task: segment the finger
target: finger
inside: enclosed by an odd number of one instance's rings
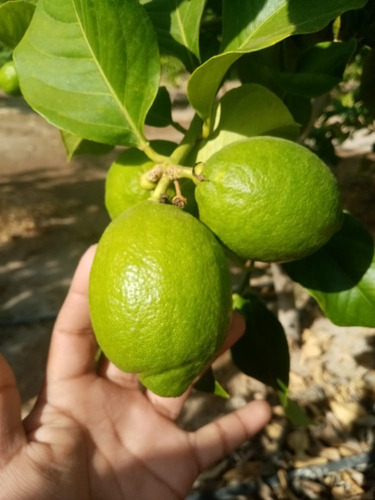
[[[100,359],[99,366],[97,370],[97,374],[107,379],[125,389],[132,390],[138,390],[140,386],[137,374],[135,373],[127,373],[122,371],[118,368],[106,358],[102,354],[102,358]]]
[[[231,347],[241,338],[245,331],[246,326],[244,318],[237,311],[233,311],[232,320],[230,328],[227,336],[216,357],[218,357]]]
[[[192,387],[190,387],[182,396],[175,398],[164,398],[156,395],[150,391],[146,391],[146,395],[157,411],[171,420],[177,420],[183,406],[191,391]],[[245,324],[244,320],[240,314],[234,311],[230,328],[227,336],[216,357],[220,356],[224,352],[228,349],[243,335],[245,328]],[[198,380],[198,376],[196,380]]]
[[[269,404],[263,401],[253,401],[244,407],[205,426],[193,433],[189,434],[198,464],[200,470],[202,471],[228,455],[242,444],[252,438],[269,420],[271,416],[271,410]]]
[[[23,428],[21,418],[21,403],[20,396],[18,391],[15,377],[9,365],[0,354],[0,463],[9,459],[22,445],[26,443],[26,437]]]
[[[89,275],[96,248],[92,246],[86,252],[81,259],[75,273],[67,296],[56,321],[52,335],[47,367],[47,382],[52,382],[80,376],[93,371],[95,363],[95,354],[97,346],[93,333],[90,319],[88,297],[88,289]]]

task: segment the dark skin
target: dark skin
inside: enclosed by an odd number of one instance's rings
[[[89,272],[95,250],[92,246],[83,257],[73,279],[71,287],[54,327],[47,365],[45,382],[34,409],[25,420],[21,421],[21,402],[14,375],[4,358],[0,356],[0,498],[10,500],[83,500],[87,499],[104,500],[145,500],[154,499],[173,500],[185,498],[199,473],[227,455],[242,443],[248,440],[266,424],[270,417],[270,409],[266,402],[256,401],[191,433],[181,430],[175,422],[190,391],[178,398],[161,398],[148,391],[141,393],[136,375],[123,373],[106,360],[98,372],[95,366],[96,345],[90,322],[87,292]],[[241,316],[235,315],[223,351],[233,344],[242,334],[244,326]]]

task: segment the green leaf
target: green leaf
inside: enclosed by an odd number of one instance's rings
[[[244,299],[235,294],[233,298],[233,308],[240,311],[246,322],[246,328],[245,333],[237,343],[231,348],[233,361],[237,367],[249,376],[259,380],[264,383],[278,389],[280,379],[287,387],[289,379],[289,353],[287,340],[282,325],[278,320],[256,296],[252,295]]]
[[[12,59],[11,58],[12,54],[12,50],[4,47],[0,44],[0,67],[1,67],[7,62]]]
[[[362,225],[350,215],[345,214],[343,226],[340,231],[336,233],[326,245],[312,255],[298,261],[283,265],[292,279],[303,285],[316,300],[324,313],[332,322],[340,326],[352,326],[375,327],[375,270],[374,243],[372,237]]]
[[[315,32],[322,28],[339,15],[348,10],[362,7],[367,0],[317,0],[313,2],[307,2],[303,0],[254,0],[246,2],[239,0],[224,0],[223,19],[223,34],[222,45],[224,53],[212,58],[195,70],[188,83],[188,96],[191,104],[203,119],[209,119],[214,98],[222,80],[229,68],[242,54],[260,50],[273,45],[291,35]]]
[[[288,387],[279,380],[279,385],[282,389],[277,391],[280,401],[284,409],[286,415],[289,420],[294,426],[299,427],[304,427],[311,424],[312,420],[307,416],[303,409],[299,406],[297,402],[289,398],[288,391],[289,393]]]
[[[216,93],[226,73],[232,64],[241,57],[242,53],[227,53],[215,56],[211,58],[195,70],[188,81],[187,94],[190,103],[202,119],[206,120],[210,118],[211,111]]]
[[[295,140],[299,133],[299,126],[294,120],[285,104],[274,94],[266,88],[256,84],[245,84],[226,93],[219,102],[217,114],[219,118],[217,127],[214,131],[212,137],[202,143],[197,157],[197,161],[205,162],[210,156],[223,147],[234,142],[246,139],[250,137],[264,135],[272,135]]]
[[[330,91],[333,88],[341,81],[346,65],[353,54],[357,44],[355,40],[351,40],[347,42],[323,42],[318,44],[306,51],[299,61],[295,73],[286,72],[274,73],[274,78],[278,85],[289,93],[306,97],[316,97]]]
[[[166,127],[172,123],[172,117],[171,113],[172,107],[170,98],[167,88],[162,86],[160,87],[157,95],[150,109],[146,118],[146,124],[150,126],[159,127]]]
[[[108,154],[113,148],[113,146],[106,144],[102,144],[86,140],[76,136],[67,132],[61,131],[61,135],[64,146],[66,152],[67,160],[70,162],[74,157],[84,155],[94,155],[96,156]]]
[[[24,97],[33,108],[57,127],[80,137],[101,143],[138,146],[146,143],[143,133],[145,117],[157,93],[160,74],[160,65],[156,37],[151,23],[144,9],[137,0],[39,0],[33,19],[26,34],[14,53],[14,57]]]
[[[199,40],[200,24],[206,0],[141,0],[145,7],[155,27],[161,52],[165,54],[174,56],[181,60],[189,71],[193,71],[200,59],[199,44]]]
[[[221,385],[215,378],[212,368],[210,367],[194,385],[194,389],[202,392],[210,394],[214,394],[227,400],[230,396]]]
[[[12,49],[16,47],[24,35],[31,21],[35,8],[31,3],[21,0],[13,1],[9,1],[0,5],[0,42],[6,46]]]
[[[279,69],[280,61],[279,50],[281,46],[277,46],[262,50],[262,51],[246,54],[239,59],[236,65],[237,72],[242,83],[257,83],[266,87],[270,90],[279,95],[280,95],[280,89],[274,81],[274,73]]]
[[[240,50],[249,52],[273,45],[291,35],[316,32],[323,28],[330,21],[348,10],[361,8],[366,4],[366,0],[332,0],[328,2],[324,0],[319,0],[308,2],[304,0],[254,0],[247,2],[240,0],[223,0],[223,29],[222,48],[223,52]]]
[[[293,117],[296,122],[300,124],[303,130],[309,123],[311,118],[312,112],[312,104],[311,99],[295,95],[288,94],[285,98],[284,102],[288,108]]]

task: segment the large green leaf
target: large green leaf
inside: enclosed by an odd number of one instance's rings
[[[212,104],[218,88],[228,69],[242,54],[264,49],[294,34],[308,33],[317,31],[324,27],[328,22],[347,10],[359,8],[365,4],[367,0],[316,0],[312,3],[305,0],[254,0],[246,2],[239,0],[223,0],[223,37],[222,41],[223,53],[210,59],[193,73],[188,84],[188,97],[192,105],[203,119],[208,119],[210,115]]]
[[[309,292],[317,301],[325,315],[334,323],[340,326],[354,326],[375,327],[375,270],[374,243],[372,237],[362,225],[350,215],[345,214],[344,223],[340,231],[334,235],[326,245],[312,255],[300,260],[283,265],[291,278],[307,288]]]
[[[155,99],[150,109],[146,118],[146,124],[150,126],[159,127],[165,127],[169,125],[173,122],[171,113],[172,107],[170,96],[165,86],[161,86]]]
[[[23,37],[31,21],[35,8],[31,3],[23,0],[15,0],[13,1],[9,1],[0,5],[0,42],[10,48],[15,48]]]
[[[102,143],[138,146],[145,143],[143,132],[145,118],[157,92],[160,74],[160,64],[156,37],[151,23],[144,9],[137,0],[40,0],[27,33],[15,51],[14,56],[23,95],[30,105],[50,122],[61,129],[83,138]]]
[[[318,0],[308,2],[304,0],[254,0],[247,2],[240,0],[223,0],[223,29],[222,48],[224,52],[240,50],[245,51],[254,51],[273,45],[278,42],[293,34],[309,33],[318,31],[322,28],[331,20],[348,10],[360,8],[366,4],[366,0]]]
[[[167,54],[172,55],[180,59],[189,71],[193,71],[200,59],[199,42],[200,23],[206,0],[141,0],[145,7],[155,27],[157,34],[161,52]]]
[[[66,153],[67,160],[70,161],[77,156],[87,155],[91,155],[98,156],[107,154],[113,149],[112,145],[96,143],[76,136],[67,132],[61,131],[61,135],[63,143]]]
[[[274,78],[278,85],[289,93],[306,97],[316,97],[330,91],[334,87],[341,81],[346,65],[351,57],[356,47],[355,39],[347,42],[322,42],[312,47],[303,54],[299,61],[295,72],[274,72]]]
[[[244,299],[234,294],[233,307],[242,314],[246,322],[246,328],[245,333],[237,343],[231,348],[233,361],[239,369],[248,375],[261,381],[277,389],[280,387],[280,382],[288,387],[289,375],[289,354],[288,345],[282,325],[278,320],[256,296],[252,295]]]
[[[264,135],[273,135],[294,140],[298,137],[299,126],[294,120],[285,104],[274,94],[263,86],[255,84],[245,84],[226,93],[220,101],[218,107],[219,122],[210,139],[203,142],[198,153],[197,161],[205,162],[210,156],[223,147],[234,142],[246,139],[250,137]]]
[[[8,48],[5,48],[0,42],[0,67],[1,67],[7,62],[11,59],[12,54],[12,50]]]

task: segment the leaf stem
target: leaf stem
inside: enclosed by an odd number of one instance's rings
[[[168,156],[161,155],[154,150],[148,142],[144,145],[139,147],[139,149],[143,151],[147,156],[149,158],[153,161],[158,164],[170,164],[170,160]]]
[[[182,141],[172,154],[170,158],[170,162],[174,164],[181,164],[185,159],[193,148],[201,136],[202,128],[203,123],[200,117],[196,114],[192,120],[188,129]]]
[[[180,124],[180,123],[173,121],[172,121],[171,125],[178,131],[185,135],[187,133],[187,129]]]

